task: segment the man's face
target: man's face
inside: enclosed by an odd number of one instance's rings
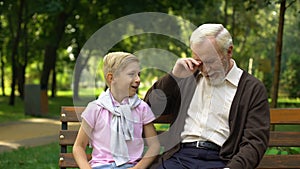
[[[229,66],[229,62],[226,58],[218,49],[215,42],[214,43],[212,39],[208,39],[203,42],[204,43],[198,44],[192,44],[191,46],[193,58],[202,62],[202,64],[199,68],[199,69],[204,76],[209,78],[210,81],[212,85],[217,85],[222,83],[225,79],[226,73],[228,70]]]

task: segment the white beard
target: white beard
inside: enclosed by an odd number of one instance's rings
[[[225,72],[215,72],[213,75],[208,77],[209,79],[210,84],[213,86],[218,86],[224,83],[225,81]]]

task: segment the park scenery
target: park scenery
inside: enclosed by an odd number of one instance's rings
[[[267,90],[271,109],[293,109],[295,120],[292,124],[282,125],[278,122],[271,125],[271,131],[283,131],[300,132],[300,56],[300,0],[267,0],[263,1],[241,0],[203,0],[199,1],[181,0],[163,1],[141,0],[122,1],[118,0],[101,1],[93,0],[80,0],[76,1],[60,0],[0,0],[0,133],[0,168],[7,169],[57,169],[64,159],[59,155],[62,150],[60,143],[64,137],[60,133],[63,118],[62,107],[84,107],[91,101],[97,98],[101,92],[105,90],[106,86],[102,69],[103,63],[103,58],[107,53],[115,51],[124,51],[132,53],[139,58],[141,66],[141,83],[138,90],[139,97],[143,99],[147,91],[154,83],[158,79],[171,71],[177,59],[193,56],[189,44],[190,36],[194,29],[205,23],[218,23],[223,24],[233,36],[234,52],[233,57],[239,67],[262,81]],[[300,155],[300,147],[292,144],[288,146],[279,146],[269,147],[266,154],[271,155]],[[168,129],[169,124],[157,124],[155,129],[164,131]],[[71,123],[68,128],[78,130],[80,123]],[[73,148],[67,146],[68,152]]]

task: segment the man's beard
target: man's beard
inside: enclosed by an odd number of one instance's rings
[[[209,76],[209,81],[212,86],[218,86],[224,83],[225,81],[225,72],[223,71],[218,71],[220,72],[215,72],[215,73]]]
[[[231,63],[224,61],[222,63],[224,69],[221,69],[217,71],[210,75],[209,76],[210,84],[213,86],[217,86],[223,84],[225,82],[226,74],[225,70],[228,70],[229,68],[229,64]]]

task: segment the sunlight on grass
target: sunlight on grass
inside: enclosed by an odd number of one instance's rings
[[[103,89],[86,88],[85,88],[81,89],[79,91],[79,96],[92,96],[96,95],[96,96],[100,94],[103,90]],[[66,96],[70,97],[73,97],[73,90],[65,90],[63,91],[57,91],[57,96],[61,96],[68,97]],[[51,94],[50,90],[48,93],[49,97]]]
[[[293,98],[295,99],[287,98],[280,98],[279,97],[278,102],[283,103],[300,103],[300,98]]]

